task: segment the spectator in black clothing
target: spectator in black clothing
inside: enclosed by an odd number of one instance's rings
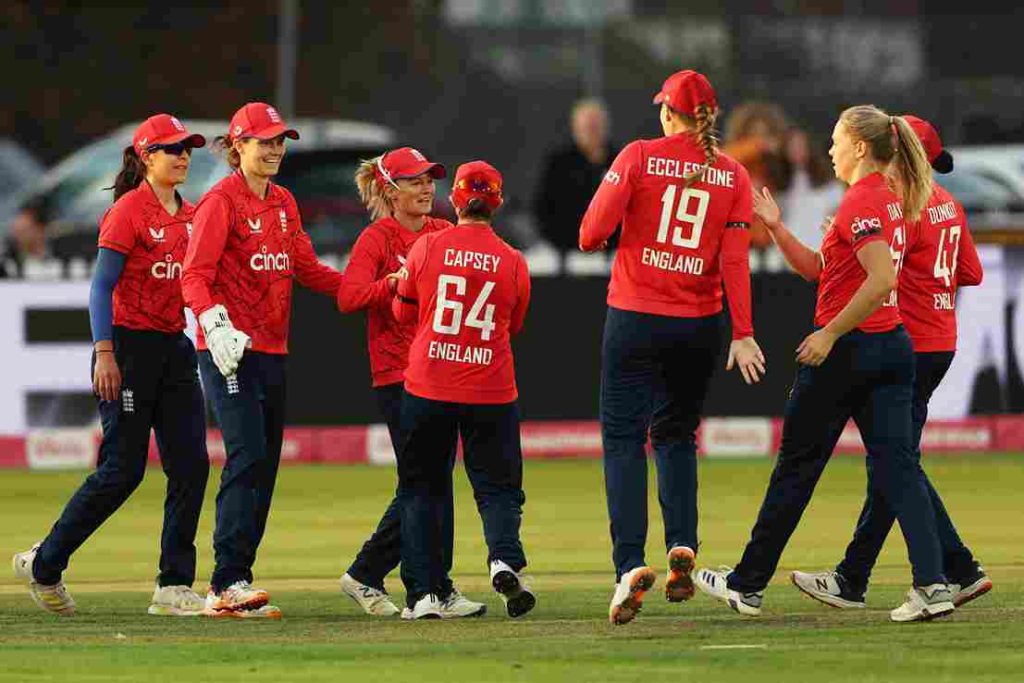
[[[577,250],[579,224],[604,174],[619,150],[609,141],[609,117],[605,106],[597,99],[578,100],[572,108],[571,121],[572,144],[552,152],[547,156],[535,198],[534,210],[542,236],[558,250],[565,252]]]
[[[38,199],[25,204],[17,213],[11,223],[9,234],[0,251],[0,278],[45,279],[54,275],[59,276],[59,264],[53,261],[46,233],[46,229],[50,219],[48,206],[44,200]]]

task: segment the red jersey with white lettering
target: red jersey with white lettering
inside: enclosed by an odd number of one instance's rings
[[[392,312],[393,294],[385,277],[405,266],[409,251],[414,243],[424,235],[453,227],[451,222],[429,216],[418,233],[407,229],[391,216],[373,222],[362,231],[352,250],[337,295],[338,308],[345,313],[365,309],[367,313],[367,342],[373,386],[377,387],[401,382],[408,360],[409,348],[416,331],[415,322],[399,323]]]
[[[899,278],[898,295],[899,310],[916,352],[947,352],[956,350],[957,329],[955,299],[957,286],[979,285],[982,278],[981,264],[967,224],[964,210],[948,191],[935,184],[932,195],[919,223],[911,226],[917,233],[917,241],[906,252]]]
[[[722,311],[722,283],[728,296],[734,339],[752,336],[749,265],[749,226],[752,219],[752,193],[749,175],[741,165],[723,153],[690,187],[684,187],[684,177],[703,166],[705,154],[689,133],[632,142],[620,152],[598,188],[582,220],[579,245],[585,252],[600,248],[622,221],[622,230],[609,284],[608,305],[621,309],[673,317],[705,317]]]
[[[883,175],[877,172],[869,174],[852,185],[845,194],[830,227],[825,234],[820,251],[823,267],[819,281],[814,325],[818,327],[826,325],[841,312],[868,276],[857,258],[857,252],[866,245],[875,242],[889,243],[898,274],[906,250],[913,247],[914,232],[908,233],[903,217],[900,200],[889,188]],[[892,330],[902,322],[894,293],[856,328],[863,332],[874,333]]]
[[[121,196],[101,219],[98,246],[118,252],[126,256],[124,267],[113,291],[113,324],[136,330],[150,330],[168,333],[181,332],[185,327],[184,304],[181,285],[181,275],[192,225],[194,206],[182,199],[175,215],[171,216],[162,205],[147,181],[143,181],[139,186]]]
[[[409,277],[400,281],[393,305],[394,315],[401,322],[417,320],[417,331],[410,349],[408,366],[405,372],[405,389],[416,396],[439,401],[473,404],[500,404],[515,401],[518,395],[510,340],[522,327],[530,297],[530,278],[526,262],[521,253],[507,244],[485,223],[470,223],[423,236],[412,246],[406,266]]]
[[[270,182],[264,199],[257,197],[249,188],[241,172],[236,171],[215,185],[198,203],[193,221],[193,233],[185,260],[182,287],[186,303],[197,316],[218,303],[225,306],[234,326],[252,337],[252,351],[284,355],[287,350],[293,278],[312,290],[334,297],[341,282],[341,273],[319,262],[308,236],[303,229],[296,203],[292,195],[279,185]],[[198,347],[206,349],[201,329],[198,334]]]

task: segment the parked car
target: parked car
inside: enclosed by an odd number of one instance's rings
[[[964,206],[974,225],[979,228],[992,227],[1024,226],[1024,145],[985,145],[983,146],[955,147],[949,149],[954,159],[954,169],[951,174],[936,177]]]
[[[322,254],[340,254],[348,251],[367,221],[366,212],[360,203],[353,177],[360,160],[374,156],[394,144],[396,136],[391,129],[371,123],[320,119],[298,119],[291,122],[301,135],[301,140],[288,141],[286,159],[277,180],[295,194],[305,226],[318,252]],[[55,219],[51,228],[53,253],[64,260],[79,257],[91,260],[94,255],[98,221],[111,203],[110,187],[121,164],[121,156],[137,124],[131,123],[120,127],[105,137],[79,149],[42,176],[33,187],[21,194],[20,204],[42,195],[48,200]],[[194,151],[188,181],[179,190],[186,199],[195,202],[230,170],[227,163],[208,146]],[[227,130],[227,121],[188,120],[188,130],[204,135],[209,142]],[[442,213],[449,189],[445,185],[438,188],[437,210]]]
[[[8,138],[0,138],[0,220],[5,224],[12,218],[18,206],[17,199],[24,189],[33,185],[43,173],[45,169],[38,159],[24,147],[12,139]]]

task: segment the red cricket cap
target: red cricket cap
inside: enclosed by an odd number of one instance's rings
[[[241,107],[233,116],[229,125],[229,134],[234,139],[253,137],[263,140],[271,139],[282,135],[294,140],[300,139],[297,131],[286,126],[281,116],[273,106],[262,102],[250,102]]]
[[[446,178],[446,171],[443,165],[429,161],[424,155],[415,148],[404,147],[386,152],[378,158],[377,171],[378,179],[382,184],[392,180],[414,178],[427,173],[434,179]]]
[[[929,122],[914,115],[906,114],[901,117],[908,123],[922,143],[931,165],[936,172],[945,174],[953,171],[953,157],[948,151],[944,150],[941,139],[936,129]]]
[[[502,191],[503,180],[501,174],[491,165],[484,161],[477,160],[460,165],[456,172],[451,195],[451,201],[458,210],[464,209],[472,199],[477,198],[482,199],[489,208],[493,210],[499,207],[503,202]]]
[[[166,113],[161,113],[148,118],[139,125],[133,135],[132,145],[138,154],[154,145],[174,144],[187,141],[193,147],[203,147],[207,143],[203,135],[189,133],[179,119]]]
[[[703,104],[708,105],[712,110],[717,109],[717,101],[715,92],[707,78],[701,73],[691,70],[682,70],[673,74],[666,79],[660,90],[653,98],[653,104],[665,104],[675,111],[687,114],[694,112],[698,105]]]

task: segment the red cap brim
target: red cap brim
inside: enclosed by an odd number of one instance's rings
[[[160,142],[159,144],[174,144],[182,142],[188,142],[193,148],[200,148],[206,146],[206,141],[205,137],[199,134],[193,134],[185,132],[179,135],[172,136]]]
[[[424,162],[406,172],[399,174],[392,174],[392,179],[405,179],[414,178],[428,173],[434,179],[446,178],[446,170],[444,166],[438,163],[430,162]]]
[[[272,139],[282,135],[290,139],[298,140],[300,136],[296,130],[288,128],[283,124],[274,124],[256,133],[252,133],[251,136],[263,140]]]

